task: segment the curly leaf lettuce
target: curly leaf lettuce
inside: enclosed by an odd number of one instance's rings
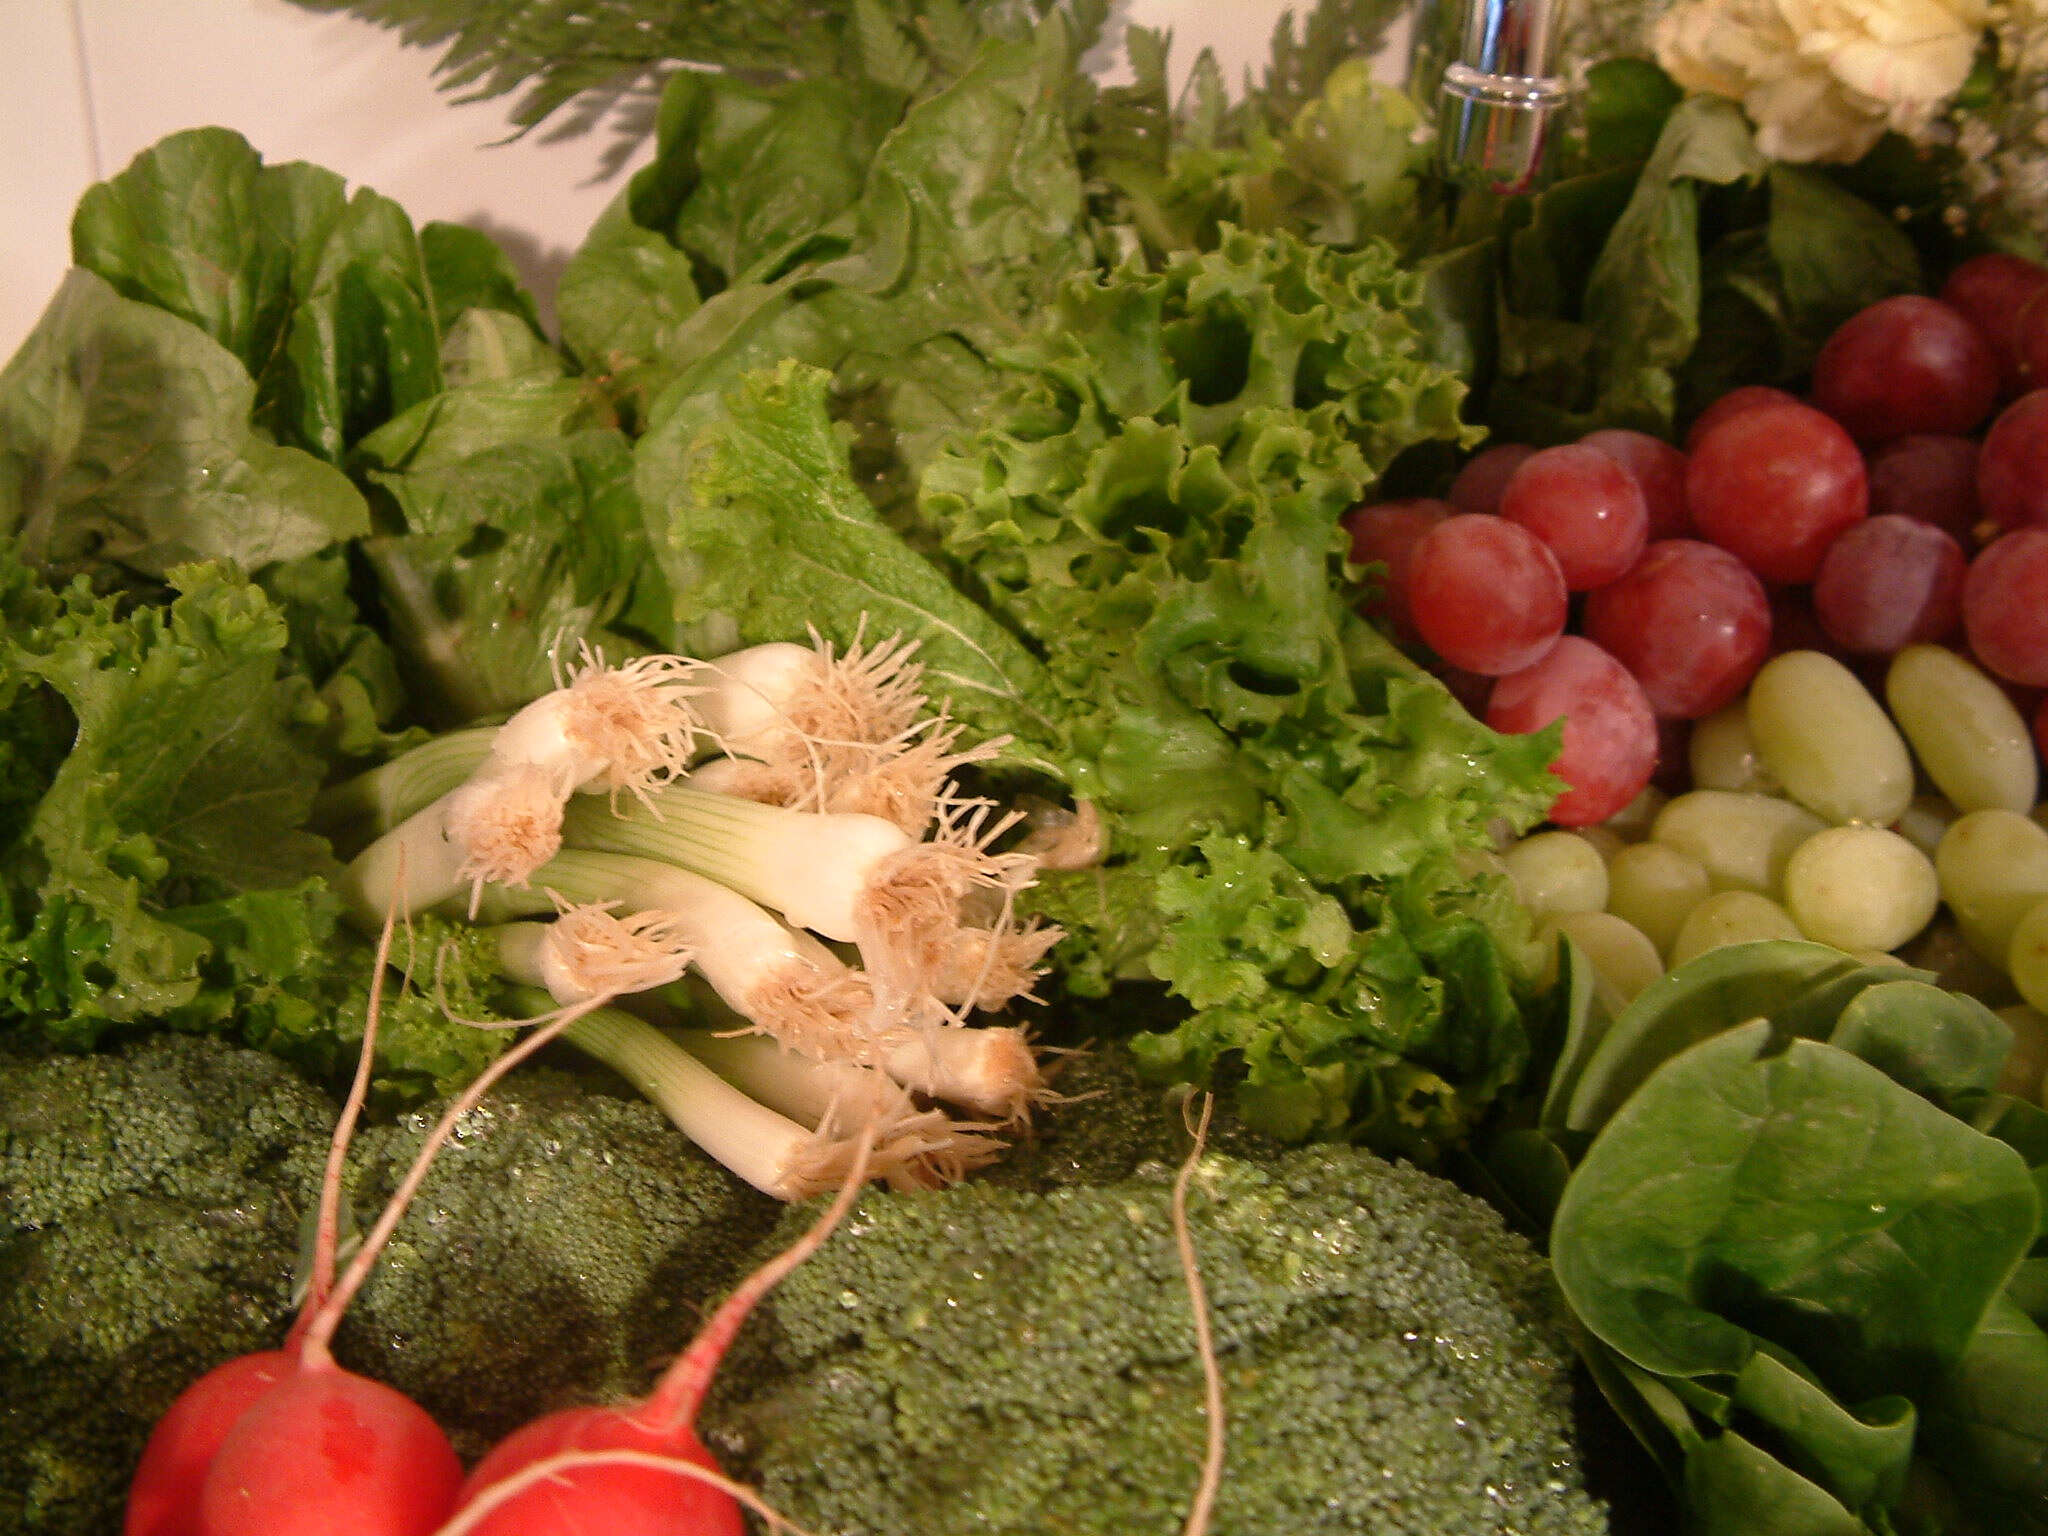
[[[1284,235],[1225,230],[1215,251],[1069,283],[1051,325],[999,358],[1013,381],[990,426],[950,444],[924,475],[918,518],[959,579],[1041,656],[1062,704],[1068,784],[1105,812],[1116,846],[1111,870],[1048,877],[1034,899],[1070,929],[1058,959],[1090,989],[1133,968],[1130,934],[1159,934],[1142,965],[1196,1010],[1178,1029],[1138,1042],[1155,1072],[1196,1081],[1241,1072],[1240,1103],[1263,1127],[1285,1135],[1358,1135],[1409,1146],[1449,1137],[1526,1063],[1522,918],[1493,877],[1457,871],[1454,850],[1484,846],[1495,818],[1528,824],[1549,804],[1552,739],[1496,737],[1356,616],[1345,599],[1339,517],[1409,445],[1462,437],[1459,382],[1429,362],[1411,316],[1421,291],[1384,246],[1345,254]]]
[[[25,926],[5,935],[12,1004],[71,1043],[87,1044],[106,1024],[171,1013],[197,998],[212,945],[178,920],[179,908],[263,895],[288,904],[326,901],[318,880],[336,868],[325,843],[300,830],[324,767],[293,738],[306,687],[279,684],[278,667],[287,627],[261,591],[208,566],[174,571],[179,594],[169,606],[121,613],[115,603],[75,589],[56,596],[19,581],[11,598],[5,667],[18,691],[44,686],[62,700],[74,725],[68,749],[6,855],[9,885],[34,891]]]
[[[565,273],[564,328],[573,351],[617,372],[626,401],[648,421],[650,438],[690,430],[690,412],[730,390],[744,374],[792,358],[833,372],[838,406],[861,423],[864,474],[898,478],[923,462],[943,434],[960,428],[999,382],[987,358],[1034,327],[1065,276],[1093,260],[1083,241],[1083,187],[1066,116],[1075,38],[1058,15],[1028,33],[969,34],[961,60],[914,98],[897,78],[771,87],[677,78],[664,99],[662,150]],[[653,300],[644,319],[634,317],[641,295]]]
[[[303,828],[328,762],[315,746],[323,706],[310,681],[294,667],[288,621],[262,590],[217,564],[178,567],[169,574],[174,596],[161,608],[95,597],[81,583],[57,593],[12,560],[0,566],[0,610],[8,629],[0,662],[0,1023],[30,1039],[85,1049],[111,1030],[148,1024],[228,1034],[327,1073],[354,1057],[372,957],[367,940],[347,929],[328,879],[339,870],[326,842]],[[430,999],[394,999],[379,1053],[383,1081],[415,1091],[463,1083],[502,1047],[503,1035],[451,1022]],[[472,1017],[489,1011],[490,1001],[457,956],[453,1001]],[[415,936],[432,953],[439,943],[432,926]]]

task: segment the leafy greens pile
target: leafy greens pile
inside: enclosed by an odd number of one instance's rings
[[[1096,28],[1086,8],[952,16],[945,28],[870,6],[829,76],[677,73],[662,101],[655,163],[634,178],[562,276],[559,347],[495,246],[303,165],[267,165],[237,135],[198,129],[92,190],[73,225],[76,270],[0,384],[0,946],[9,1024],[66,1046],[162,1023],[224,1032],[328,1071],[350,1049],[367,950],[339,923],[319,791],[423,730],[499,715],[546,687],[553,657],[581,644],[713,654],[741,642],[916,637],[936,691],[976,736],[1005,741],[985,786],[999,797],[1084,805],[1101,819],[1104,857],[1032,894],[1068,930],[1054,960],[1068,999],[1110,998],[1051,1029],[1151,1027],[1144,1059],[1166,1078],[1240,1080],[1240,1103],[1285,1136],[1356,1136],[1421,1150],[1461,1133],[1532,1055],[1533,967],[1502,878],[1465,859],[1499,820],[1527,824],[1552,793],[1550,737],[1502,740],[1352,613],[1338,516],[1417,444],[1460,445],[1462,387],[1418,326],[1425,290],[1387,245],[1237,226],[1255,198],[1212,207],[1187,248],[1159,249],[1155,170],[1186,188],[1202,155],[1237,157],[1232,186],[1274,199],[1271,168],[1288,123],[1345,112],[1392,134],[1406,105],[1336,69],[1348,32],[1284,35],[1272,90],[1147,146],[1164,110],[1163,40],[1135,39],[1139,78],[1096,91],[1077,65]],[[388,1090],[447,1086],[496,1042],[410,998],[382,1050]],[[507,1003],[456,946],[444,984],[458,1013]]]
[[[1482,1145],[1480,1174],[1499,1202],[1548,1235],[1555,1275],[1584,1332],[1580,1348],[1598,1384],[1660,1463],[1694,1530],[1779,1536],[1957,1531],[2048,1532],[2048,1313],[2041,1190],[2048,1165],[2048,1111],[1995,1088],[2012,1038],[2005,1023],[1972,997],[1940,990],[1928,973],[1865,963],[1820,944],[1775,940],[1718,949],[1671,972],[1611,1018],[1603,1014],[1577,958],[1568,1042],[1556,1069]]]

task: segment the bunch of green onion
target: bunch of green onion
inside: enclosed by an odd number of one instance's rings
[[[564,1037],[634,1082],[693,1140],[758,1189],[788,1200],[836,1186],[862,1133],[875,1130],[875,1173],[904,1188],[948,1183],[998,1154],[1001,1133],[1050,1096],[1026,1032],[1014,1025],[972,1024],[970,1014],[1029,998],[1056,929],[1016,920],[1013,901],[1038,868],[1030,852],[997,849],[1017,819],[957,792],[953,774],[1001,745],[962,746],[960,728],[927,701],[911,644],[766,644],[710,661],[647,655],[614,666],[587,652],[556,689],[495,726],[448,733],[327,794],[324,824],[364,842],[342,880],[352,918],[369,928],[433,908],[489,925],[501,969],[539,1009],[600,1005],[577,1019]],[[663,1030],[636,1001],[669,989],[688,972],[700,978],[721,1016],[715,1028]]]

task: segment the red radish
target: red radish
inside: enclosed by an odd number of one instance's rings
[[[866,1135],[835,1201],[798,1242],[743,1281],[640,1403],[560,1409],[517,1430],[485,1456],[462,1486],[459,1511],[489,1500],[493,1506],[481,1520],[465,1520],[460,1512],[453,1524],[468,1536],[744,1536],[741,1508],[730,1492],[706,1480],[678,1477],[673,1460],[716,1471],[716,1463],[695,1432],[695,1416],[734,1337],[760,1299],[820,1247],[850,1208],[864,1180],[873,1133]],[[500,1502],[493,1490],[517,1480],[536,1464],[560,1459],[557,1475],[533,1480]],[[637,1452],[635,1459],[576,1458],[586,1452]]]
[[[367,1087],[394,925],[389,915],[378,948],[356,1080],[338,1121],[323,1182],[311,1283],[302,1311],[283,1347],[231,1360],[187,1388],[153,1431],[131,1486],[123,1536],[428,1536],[451,1513],[461,1481],[461,1467],[444,1432],[423,1409],[395,1390],[339,1367],[328,1348],[334,1331],[454,1126],[496,1082],[596,1003],[565,1011],[500,1057],[448,1108],[339,1283],[333,1281],[334,1237],[342,1163]]]
[[[123,1528],[124,1536],[200,1536],[199,1490],[230,1431],[252,1406],[296,1370],[294,1357],[285,1350],[266,1350],[229,1360],[203,1375],[183,1392],[153,1428],[131,1484]]]

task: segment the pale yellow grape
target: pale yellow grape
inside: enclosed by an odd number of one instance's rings
[[[1915,645],[1898,652],[1886,672],[1885,693],[1892,714],[1928,778],[1961,812],[1997,808],[2024,813],[2033,806],[2038,788],[2036,750],[2025,720],[2001,686],[1963,657],[1941,646]]]
[[[1850,670],[1832,658],[1814,651],[1790,651],[1769,660],[1753,679],[1747,701],[1748,723],[1764,763],[1791,798],[1833,824],[1890,825],[1906,809],[1914,790],[1914,773],[1905,740],[1882,707]]]
[[[2048,1016],[2028,1005],[2013,1005],[1995,1010],[2012,1031],[2012,1043],[1997,1085],[1997,1091],[2038,1102],[2042,1100],[2048,1077]]]
[[[1677,848],[1653,841],[1629,845],[1610,861],[1608,910],[1646,935],[1660,953],[1668,955],[1684,919],[1713,889],[1707,870],[1699,860]]]
[[[2048,897],[2027,907],[2014,928],[2007,953],[2007,969],[2014,984],[2025,1001],[2035,1009],[2048,1010]]]
[[[1759,753],[1744,701],[1740,699],[1695,722],[1688,737],[1688,758],[1692,784],[1695,788],[1766,793],[1778,793],[1780,787]]]
[[[1579,912],[1556,915],[1546,925],[1547,936],[1563,933],[1578,943],[1598,975],[1623,1005],[1664,974],[1664,965],[1653,941],[1631,924],[1609,912]]]
[[[1914,797],[1893,828],[1931,858],[1948,829],[1961,814],[1947,799],[1939,795],[1919,795]]]
[[[1615,832],[1626,842],[1635,843],[1649,837],[1656,817],[1670,798],[1665,792],[1654,785],[1647,785],[1628,805],[1601,824]]]
[[[1656,819],[1653,840],[1688,853],[1703,865],[1716,889],[1774,894],[1780,889],[1784,866],[1794,849],[1828,823],[1790,800],[1754,793],[1698,789],[1673,798]]]
[[[1791,854],[1784,873],[1784,905],[1807,938],[1848,951],[1894,949],[1919,933],[1933,916],[1940,897],[1935,867],[1927,857],[1899,834],[1877,827],[1835,827],[1816,833]]]
[[[1607,905],[1609,883],[1605,859],[1588,841],[1567,831],[1556,830],[1537,833],[1508,848],[1501,856],[1524,907],[1539,918],[1569,912],[1600,911]]]
[[[1753,891],[1727,890],[1708,896],[1693,909],[1682,925],[1672,948],[1671,963],[1674,969],[1701,954],[1729,945],[1761,940],[1796,939],[1803,937],[1798,926],[1782,905]]]
[[[1570,829],[1570,834],[1579,838],[1593,848],[1604,862],[1610,862],[1617,852],[1630,845],[1627,840],[1604,824],[1594,824]]]
[[[1935,862],[1941,894],[1970,948],[1997,966],[2005,967],[2014,930],[2026,911],[2048,895],[2048,831],[2025,815],[1994,809],[1965,813],[1950,828],[1936,850]]]

